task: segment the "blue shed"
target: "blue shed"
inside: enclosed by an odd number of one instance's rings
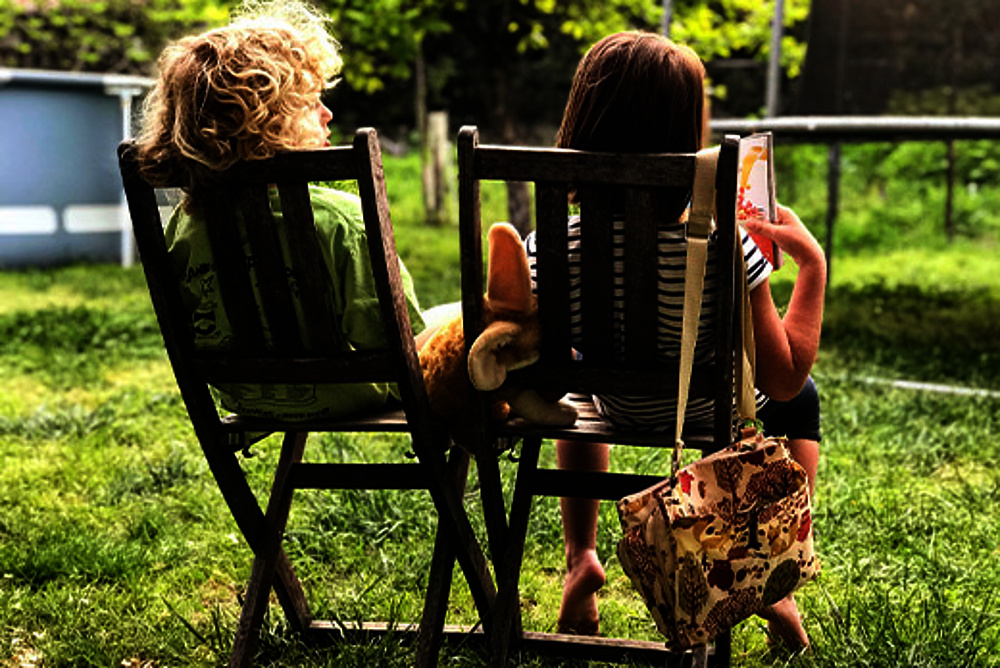
[[[133,107],[152,84],[151,80],[133,76],[0,68],[0,268],[43,266],[68,263],[118,261],[131,265],[133,255],[131,234],[124,208],[115,150],[119,142],[131,133]]]

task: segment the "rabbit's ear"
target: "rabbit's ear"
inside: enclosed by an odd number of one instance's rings
[[[509,346],[522,333],[522,327],[509,321],[496,321],[488,326],[475,341],[469,351],[468,366],[470,379],[477,390],[490,391],[499,388],[506,378],[507,370],[515,366],[507,359],[510,355]]]
[[[489,252],[487,293],[486,298],[492,307],[517,312],[529,312],[532,306],[531,279],[526,252],[516,229],[507,223],[497,223],[491,226],[489,233]]]

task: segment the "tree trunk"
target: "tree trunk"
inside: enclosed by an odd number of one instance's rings
[[[507,185],[509,222],[516,228],[523,239],[532,229],[532,224],[530,194],[528,183],[524,182],[508,182]]]
[[[507,182],[508,210],[509,223],[514,226],[523,238],[533,229],[530,192],[528,182]],[[505,113],[502,122],[504,142],[508,144],[519,144],[520,140],[510,113]],[[506,105],[503,106],[506,112]]]

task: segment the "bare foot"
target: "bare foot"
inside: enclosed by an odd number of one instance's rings
[[[568,570],[564,583],[562,601],[559,614],[557,628],[559,632],[577,635],[599,635],[599,616],[596,593],[604,584],[606,579],[604,570],[599,561],[596,550],[591,549],[580,552],[575,558],[567,558]]]
[[[810,641],[802,625],[800,614],[793,596],[790,593],[787,597],[757,614],[768,622],[768,633],[770,637],[779,641],[788,649],[795,652],[801,651],[809,646]]]

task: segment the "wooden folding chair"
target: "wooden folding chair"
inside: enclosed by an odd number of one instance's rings
[[[292,628],[308,637],[337,633],[343,627],[313,619],[301,585],[281,544],[295,489],[370,489],[429,490],[438,513],[438,532],[418,642],[418,665],[436,664],[451,582],[454,553],[461,565],[478,609],[488,611],[495,595],[494,585],[461,501],[470,459],[457,447],[448,459],[449,436],[431,417],[403,292],[386,195],[380,149],[374,129],[361,129],[350,146],[281,154],[272,159],[238,164],[220,176],[206,196],[213,259],[235,342],[231,351],[195,349],[191,315],[181,301],[180,282],[169,261],[154,188],[140,176],[130,142],[119,148],[120,166],[137,245],[169,358],[196,434],[223,497],[255,556],[229,665],[250,666],[272,586]],[[308,186],[309,182],[354,181],[358,184],[380,310],[388,347],[377,351],[348,351],[331,295],[328,274],[316,236]],[[394,382],[402,401],[385,409],[345,419],[302,422],[220,415],[209,388],[229,383],[274,384],[353,383],[358,382]],[[307,434],[321,432],[408,432],[416,462],[355,464],[303,463]],[[270,496],[263,511],[244,477],[239,455],[262,433],[284,433]],[[290,312],[291,296],[286,271],[293,277],[303,303],[304,325]],[[258,288],[251,284],[247,257],[240,240],[239,218],[243,219]],[[268,191],[277,184],[283,216],[278,224],[272,214]],[[276,225],[283,225],[292,267],[286,267],[276,236]],[[378,625],[364,626],[359,631],[379,632]]]
[[[542,338],[540,361],[519,373],[518,383],[567,393],[581,414],[574,428],[544,428],[516,420],[491,425],[480,411],[477,452],[484,452],[499,439],[522,440],[508,525],[496,459],[477,456],[484,510],[497,577],[498,594],[491,639],[493,665],[505,664],[511,641],[525,650],[606,661],[681,660],[661,643],[521,632],[518,587],[532,501],[537,495],[615,500],[650,486],[664,477],[611,473],[585,473],[537,467],[543,438],[665,448],[663,472],[668,473],[674,433],[617,430],[598,415],[590,396],[595,392],[677,396],[678,364],[658,361],[658,220],[658,196],[669,188],[693,188],[695,155],[624,155],[556,149],[479,145],[476,127],[463,127],[458,138],[465,343],[474,342],[482,328],[483,263],[480,182],[486,180],[533,182],[535,188],[538,294]],[[718,224],[715,304],[717,337],[713,364],[696,364],[692,373],[691,397],[714,397],[714,419],[701,434],[688,434],[685,439],[706,454],[732,444],[733,363],[740,344],[734,331],[734,279],[740,251],[734,231],[738,138],[725,137],[717,163],[715,202]],[[588,196],[581,205],[580,310],[584,340],[582,359],[571,359],[570,317],[571,265],[568,256],[568,192],[585,186]],[[730,638],[728,632],[717,638],[709,653],[716,666],[729,664]],[[615,265],[624,266],[624,309],[615,309]],[[617,257],[612,222],[624,213],[623,255]],[[625,194],[626,211],[598,194],[611,188]],[[610,324],[623,317],[617,333]]]

